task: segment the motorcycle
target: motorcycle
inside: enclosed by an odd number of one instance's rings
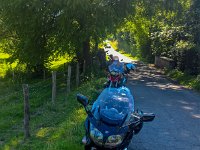
[[[124,85],[125,85],[126,81],[126,79],[125,74],[123,74],[117,71],[111,71],[110,73],[109,71],[108,80],[105,87],[116,87],[116,88],[121,86]]]
[[[89,101],[87,97],[77,93],[77,99],[84,107],[88,115],[85,121],[85,129],[86,133],[85,140],[82,141],[85,146],[85,150],[96,149],[108,149],[123,150],[127,150],[130,142],[134,134],[138,134],[142,127],[144,122],[152,121],[155,116],[153,113],[144,113],[141,111],[135,111],[134,106],[134,100],[129,89],[125,87],[118,88],[105,88],[94,103],[93,105],[89,104]]]
[[[115,87],[117,88],[125,85],[127,81],[128,72],[129,74],[131,70],[135,70],[136,66],[134,64],[130,63],[125,63],[127,64],[122,64],[124,65],[123,67],[124,69],[119,70],[121,69],[115,67],[115,65],[110,65],[108,69],[109,71],[108,77],[108,81],[105,83],[104,87]],[[124,70],[125,71],[122,71],[120,70]]]

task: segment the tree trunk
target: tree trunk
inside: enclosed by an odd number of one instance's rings
[[[88,37],[83,43],[83,52],[82,50],[83,54],[83,59],[85,60],[86,64],[87,68],[88,67],[91,65],[91,61],[90,48],[90,38]]]

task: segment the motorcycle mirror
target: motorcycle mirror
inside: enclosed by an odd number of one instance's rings
[[[79,103],[81,103],[85,108],[87,106],[89,102],[87,97],[81,94],[77,94],[77,99]]]
[[[145,122],[149,122],[154,120],[155,116],[155,114],[151,113],[143,113],[142,120]]]
[[[130,63],[126,64],[127,69],[132,70],[134,70],[136,68],[134,64]]]

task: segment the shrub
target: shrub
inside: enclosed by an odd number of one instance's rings
[[[199,91],[200,91],[200,75],[198,75],[194,81],[192,85],[193,88]]]
[[[200,58],[200,51],[198,46],[190,42],[186,41],[180,41],[176,43],[176,44],[172,50],[172,52],[174,52],[172,56],[173,60],[177,63],[176,64],[177,69],[192,75],[196,75],[200,73],[200,62],[199,64]]]

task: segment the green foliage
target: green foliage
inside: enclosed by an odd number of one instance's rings
[[[195,89],[199,91],[200,91],[200,76],[199,74],[193,82],[192,82],[191,86]]]
[[[187,19],[186,22],[186,26],[189,32],[193,37],[193,42],[196,44],[200,44],[200,1],[196,0],[191,0],[192,2],[191,6],[188,13],[187,12],[186,19]]]
[[[120,1],[110,0],[109,1],[105,0],[86,0],[82,1],[78,0],[67,0],[69,1],[55,0],[50,1],[42,0],[37,0],[28,2],[25,0],[17,0],[14,2],[10,0],[7,1],[1,0],[0,11],[1,9],[0,18],[0,27],[3,28],[2,33],[6,32],[8,34],[0,34],[1,38],[5,39],[4,48],[5,51],[10,54],[12,60],[18,59],[20,63],[25,63],[28,69],[34,72],[40,73],[43,72],[45,65],[48,61],[49,57],[55,53],[60,54],[67,53],[71,55],[71,53],[76,53],[78,60],[85,59],[87,63],[90,61],[90,40],[94,40],[96,45],[105,38],[107,34],[114,32],[116,28],[131,11],[132,5],[130,5],[131,1],[127,0]]]
[[[135,55],[134,55],[132,51],[130,52],[128,52],[126,48],[125,49],[123,45],[122,47],[123,43],[122,41],[117,42],[119,41],[116,40],[114,41],[110,41],[111,46],[117,51],[127,57],[133,60],[138,60],[138,57]]]
[[[9,60],[10,55],[6,54],[7,53],[2,53],[0,49],[0,78],[6,78],[13,79],[13,72],[14,74],[15,82],[18,82],[18,80],[21,80],[20,82],[22,82],[22,79],[29,79],[33,77],[26,69],[26,65],[24,64],[20,64],[19,61],[16,61],[12,63],[9,63],[8,58]],[[73,59],[74,58],[71,54],[71,58],[68,54],[58,56],[54,54],[48,58],[48,63],[45,64],[45,67],[49,70],[46,70],[46,76],[50,71],[55,70],[55,71],[60,69],[61,67],[63,72],[67,71],[63,69],[67,69],[63,67],[65,64],[69,64]]]
[[[143,18],[136,14],[135,18],[132,19],[134,20],[132,20],[134,24],[132,27],[131,34],[129,34],[133,37],[132,44],[134,44],[138,51],[140,55],[144,58],[148,60],[151,60],[151,51],[149,51],[150,47],[148,46],[150,46],[149,41],[150,43],[149,30],[150,21],[144,17]],[[128,24],[130,24],[129,21]]]
[[[192,75],[196,75],[199,74],[199,67],[200,69],[199,63],[200,59],[199,54],[199,41],[198,43],[199,35],[199,31],[198,26],[199,28],[198,15],[199,11],[198,10],[198,6],[199,2],[195,1],[183,1],[179,0],[174,2],[170,11],[167,9],[164,11],[166,16],[166,20],[161,20],[163,24],[156,24],[159,26],[152,26],[151,30],[151,46],[152,54],[155,55],[159,56],[163,56],[171,58],[175,61],[176,67],[176,68],[180,70],[188,73]]]
[[[186,72],[190,74],[195,75],[199,74],[199,67],[200,69],[199,62],[200,59],[199,54],[199,47],[192,42],[192,35],[187,32],[186,31],[186,27],[180,26],[178,27],[173,27],[163,28],[161,31],[152,33],[151,39],[152,43],[151,46],[153,54],[159,56],[163,56],[171,58],[175,61],[176,68],[182,71]]]
[[[35,72],[39,72],[44,69],[44,65],[47,61],[50,55],[54,53],[54,48],[49,49],[47,44],[49,40],[54,34],[58,27],[55,24],[55,16],[59,11],[57,8],[59,4],[54,1],[49,2],[45,1],[35,1],[29,2],[22,0],[18,0],[14,2],[12,1],[5,1],[1,0],[1,9],[2,11],[1,16],[4,24],[10,32],[10,38],[3,37],[7,40],[6,44],[7,49],[4,50],[11,55],[11,59],[14,60],[18,59],[20,63],[26,63],[28,70],[34,70]]]
[[[190,8],[191,0],[169,0],[165,1],[155,0],[136,0],[133,2],[134,8],[134,14],[126,18],[125,22],[120,29],[120,33],[119,31],[118,34],[119,39],[124,41],[130,45],[135,45],[137,50],[136,52],[140,54],[140,56],[149,61],[153,62],[154,58],[154,55],[171,55],[169,51],[175,45],[177,41],[182,40],[186,40],[190,34],[185,29],[185,22],[186,14]],[[133,50],[135,54],[135,50]]]
[[[131,37],[131,32],[129,31],[123,31],[123,29],[121,30],[119,30],[117,35],[118,47],[119,50],[122,50],[129,54],[133,55],[131,56],[136,56],[137,53],[136,48],[136,44],[132,38]]]
[[[174,55],[173,53],[173,58],[177,64],[177,69],[181,70],[182,71],[186,72],[193,75],[198,75],[196,74],[200,73],[200,67],[199,63],[200,57],[199,58],[200,54],[199,47],[197,46],[193,43],[189,42],[180,41],[173,47]]]
[[[151,33],[151,48],[154,55],[161,56],[172,57],[173,53],[171,53],[171,50],[176,44],[178,42],[181,40],[189,40],[190,36],[186,31],[185,33],[185,28],[182,26],[178,26],[180,27],[165,27],[160,30],[162,31],[156,31],[158,32]]]

